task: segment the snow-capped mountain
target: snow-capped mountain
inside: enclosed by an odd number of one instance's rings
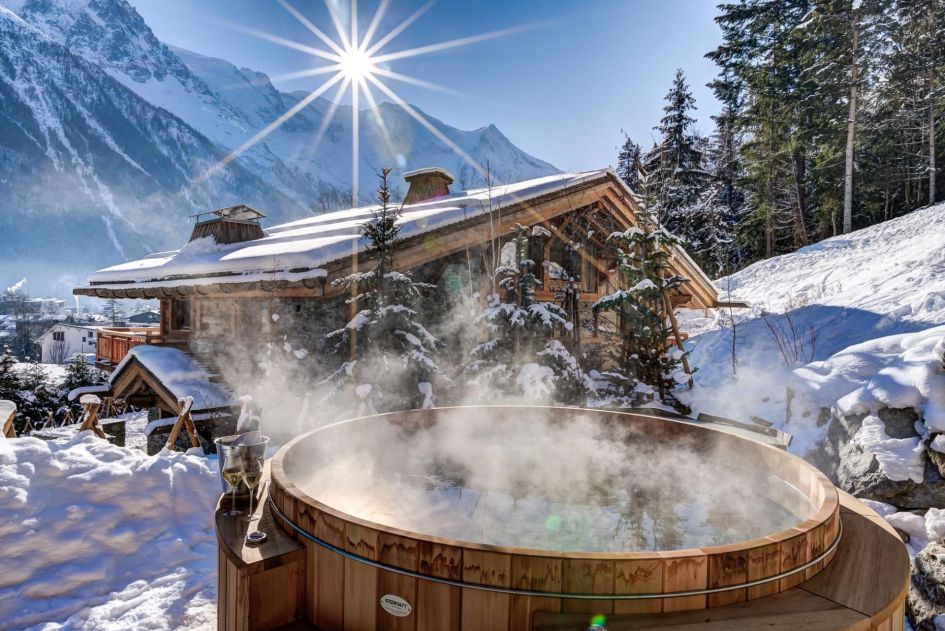
[[[302,211],[301,207],[242,166],[233,163],[209,179],[200,179],[224,154],[218,146],[178,118],[134,94],[94,64],[77,55],[0,6],[0,240],[3,275],[37,277],[37,266],[58,265],[61,270],[79,270],[148,251],[152,247],[164,247],[186,229],[185,217],[196,210],[241,201],[271,209],[284,218]]]
[[[161,43],[127,0],[0,0],[0,235],[0,257],[17,263],[0,267],[0,282],[35,274],[35,263],[50,256],[77,262],[72,268],[80,275],[92,267],[178,244],[187,236],[186,215],[236,202],[251,203],[279,221],[302,215],[319,206],[319,200],[343,198],[351,187],[351,109],[340,106],[315,153],[310,147],[330,105],[320,98],[216,175],[202,177],[219,160],[298,102],[306,94],[279,92],[265,74]],[[397,105],[380,104],[388,134],[382,134],[369,112],[360,112],[360,189],[365,197],[376,187],[376,173],[384,166],[393,166],[395,175],[415,167],[442,166],[454,172],[459,187],[480,184],[480,175]],[[490,164],[495,181],[516,181],[555,172],[556,168],[521,151],[492,125],[465,132],[430,117],[431,123],[477,162]]]

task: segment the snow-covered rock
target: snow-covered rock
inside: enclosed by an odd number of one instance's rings
[[[916,631],[938,631],[942,628],[941,623],[945,621],[945,543],[937,541],[928,545],[915,557],[911,583],[907,598],[907,608],[909,619]]]
[[[137,450],[113,446],[86,431],[67,439],[47,441],[27,437],[0,442],[0,511],[4,516],[0,529],[0,619],[4,628],[23,628],[41,624],[43,629],[197,629],[214,625],[216,581],[215,569],[216,544],[212,522],[214,505],[220,491],[218,475],[210,459],[169,452],[150,457]]]

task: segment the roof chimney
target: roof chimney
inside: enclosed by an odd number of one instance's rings
[[[228,244],[258,239],[266,236],[258,221],[266,215],[244,204],[197,214],[191,217],[197,219],[189,241],[209,236],[213,237],[217,244]]]
[[[404,173],[404,179],[409,183],[409,188],[403,204],[414,204],[449,195],[449,186],[454,180],[453,176],[447,170],[437,167],[431,167],[415,170]]]

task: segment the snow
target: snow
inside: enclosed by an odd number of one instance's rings
[[[322,214],[268,228],[264,238],[246,242],[218,246],[210,237],[195,240],[175,252],[165,252],[100,270],[90,277],[90,284],[116,286],[131,282],[149,287],[170,287],[182,284],[196,284],[194,277],[205,283],[242,282],[253,280],[297,280],[324,276],[323,265],[352,255],[353,249],[363,253],[367,246],[360,233],[363,224],[372,220],[376,205]],[[401,238],[415,236],[538,197],[607,177],[617,178],[610,169],[548,176],[512,184],[473,189],[428,201],[404,206],[399,221]]]
[[[924,474],[924,448],[921,437],[897,439],[891,438],[885,433],[885,424],[878,416],[869,415],[864,418],[862,426],[854,436],[854,440],[866,450],[874,455],[882,471],[889,479],[897,481],[911,480],[917,483],[922,483]]]
[[[821,408],[835,408],[844,413],[875,414],[880,407],[911,407],[921,414],[929,432],[945,431],[945,377],[942,370],[942,353],[945,343],[945,205],[941,203],[850,234],[831,238],[787,255],[761,261],[715,283],[721,300],[745,301],[753,306],[749,309],[721,309],[707,317],[699,310],[680,313],[681,326],[691,334],[687,343],[696,386],[680,395],[697,411],[735,418],[762,417],[795,436],[791,450],[802,455],[821,441],[827,428],[816,423]],[[901,475],[912,477],[910,445],[889,443],[872,426],[861,438],[890,458],[886,462]],[[737,374],[733,376],[731,365],[732,329],[725,325],[732,315],[736,323]],[[788,354],[782,354],[771,329],[788,331]]]
[[[39,365],[42,369],[51,383],[57,385],[63,382],[66,376],[68,366],[64,364],[36,364],[28,362],[18,362],[13,365],[13,370],[21,374],[34,365]]]
[[[100,384],[102,385],[85,386],[74,389],[69,392],[66,399],[71,402],[81,398],[88,394],[105,394],[111,391],[111,386],[107,384]]]
[[[529,400],[551,400],[554,390],[554,386],[555,374],[552,368],[534,363],[527,363],[522,366],[520,371],[516,378],[516,382],[520,389],[524,399]]]
[[[109,377],[112,384],[130,362],[138,361],[179,400],[193,396],[194,410],[205,410],[235,405],[235,399],[223,386],[211,382],[211,373],[187,354],[175,348],[149,345],[140,345],[131,349]]]
[[[6,400],[0,400],[0,425],[2,425],[12,414],[16,412],[16,405],[14,402]]]
[[[113,446],[86,431],[67,439],[45,441],[29,437],[0,442],[0,509],[5,516],[0,532],[0,616],[6,629],[39,626],[44,630],[84,628],[110,630],[137,628],[162,629],[192,629],[213,627],[215,615],[216,543],[212,522],[213,509],[221,487],[212,460],[170,452],[148,457],[141,451]]]

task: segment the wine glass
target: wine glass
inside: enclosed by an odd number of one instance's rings
[[[252,453],[247,449],[242,455],[243,466],[242,469],[242,480],[250,490],[250,503],[249,512],[246,519],[251,522],[253,515],[253,501],[256,487],[262,478],[264,466],[264,453]]]
[[[236,507],[236,492],[241,479],[242,479],[244,462],[239,451],[235,449],[230,449],[225,457],[222,473],[224,479],[231,489],[231,509],[223,514],[228,517],[237,517],[243,514]]]

